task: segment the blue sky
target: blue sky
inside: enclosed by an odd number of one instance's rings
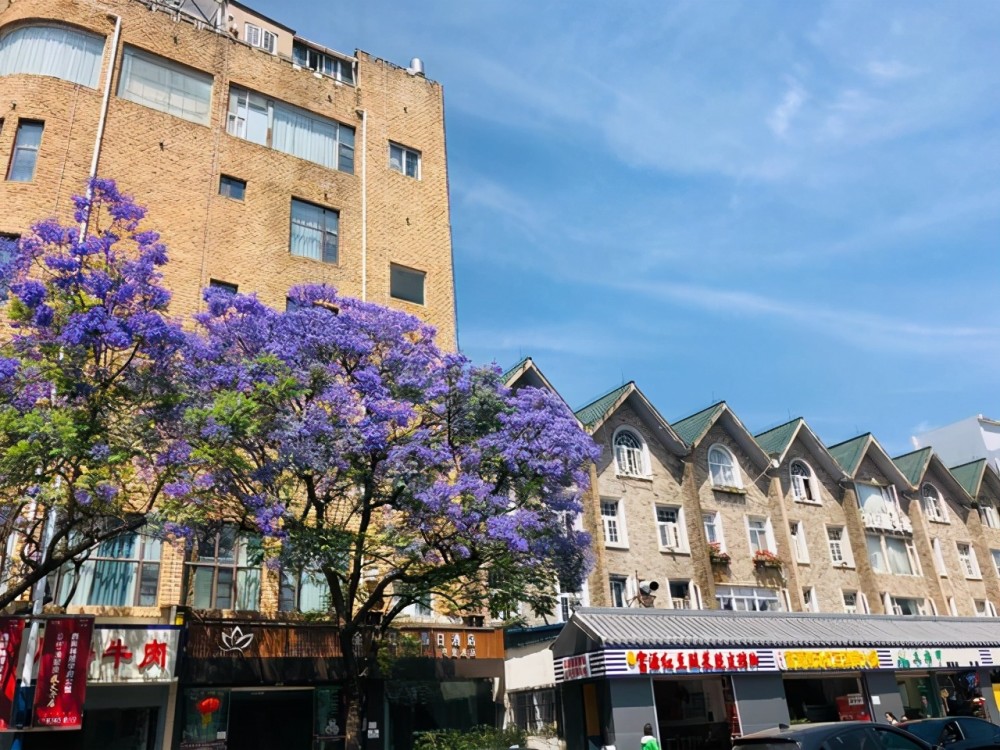
[[[574,409],[632,379],[671,422],[724,398],[753,433],[802,415],[828,445],[871,430],[892,456],[908,451],[910,434],[979,413],[1000,418],[1000,32],[996,2],[664,2],[426,2],[249,0],[252,6],[319,42],[350,53],[357,47],[405,66],[414,55],[445,88],[460,343],[472,359],[509,365],[530,354]]]

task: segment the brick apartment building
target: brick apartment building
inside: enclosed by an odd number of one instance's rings
[[[0,236],[20,236],[34,220],[55,216],[67,222],[89,176],[109,177],[149,209],[147,226],[160,232],[171,253],[164,280],[173,293],[172,313],[185,318],[202,306],[201,291],[211,285],[257,294],[265,303],[283,310],[290,286],[325,282],[343,293],[408,311],[436,326],[441,347],[456,348],[456,330],[442,85],[425,77],[419,59],[404,68],[360,51],[344,54],[298,36],[292,29],[237,2],[222,0],[0,0]],[[330,625],[303,623],[301,611],[323,609],[319,582],[288,579],[248,558],[249,540],[225,529],[186,550],[137,534],[100,546],[76,574],[64,571],[49,582],[56,607],[98,618],[83,732],[28,735],[25,747],[216,748],[334,748],[343,742],[338,700],[338,654]],[[495,714],[489,679],[500,675],[503,646],[497,634],[414,611],[411,620],[419,680],[446,681],[435,693],[403,681],[372,697],[370,747],[409,747],[413,731],[439,726],[452,713],[490,724]]]

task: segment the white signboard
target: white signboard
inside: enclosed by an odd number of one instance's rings
[[[90,666],[88,672],[88,682],[92,684],[142,683],[158,683],[171,681],[175,675],[180,629],[162,626],[153,628],[141,627],[128,627],[96,628],[93,636]]]

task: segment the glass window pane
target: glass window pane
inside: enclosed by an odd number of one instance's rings
[[[192,607],[200,609],[205,609],[212,608],[214,604],[212,596],[212,592],[214,573],[214,568],[206,566],[197,566],[194,570],[192,589],[193,594],[192,599]]]
[[[132,605],[133,589],[137,563],[101,560],[95,564],[95,570],[90,597],[88,603],[92,605],[117,606]]]
[[[408,269],[400,266],[392,265],[390,271],[390,293],[391,297],[419,304],[424,304],[424,284],[425,276],[424,272]]]
[[[233,598],[233,586],[234,578],[232,568],[217,568],[216,585],[215,607],[221,609],[231,609]]]
[[[138,606],[155,606],[157,602],[157,596],[159,569],[159,564],[155,563],[147,563],[142,566],[139,584],[139,589]]]
[[[118,94],[122,98],[194,122],[205,125],[209,124],[211,93],[213,77],[206,73],[184,68],[169,60],[130,48],[126,48],[123,58]]]
[[[259,608],[260,596],[260,569],[247,569],[245,570],[240,570],[237,575],[237,597],[235,609],[242,610],[256,610]]]
[[[18,124],[8,176],[8,180],[18,182],[29,182],[34,179],[37,160],[44,124],[39,122],[23,121]]]
[[[17,73],[51,76],[93,88],[97,87],[105,41],[103,37],[73,29],[47,25],[43,26],[22,26],[0,35],[0,77]]]

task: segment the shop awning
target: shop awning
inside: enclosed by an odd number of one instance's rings
[[[696,648],[851,648],[1000,647],[1000,621],[992,618],[966,618],[797,613],[741,612],[714,610],[673,610],[606,608],[578,609],[551,646],[555,659],[607,649]]]

